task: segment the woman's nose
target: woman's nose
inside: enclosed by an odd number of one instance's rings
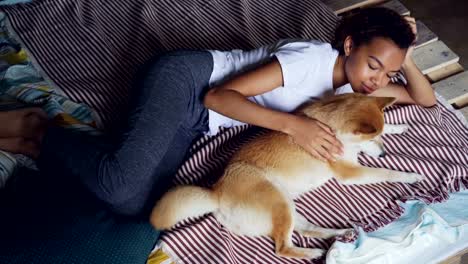
[[[376,74],[372,80],[373,84],[374,84],[375,88],[379,88],[387,84],[389,80],[387,80],[386,74],[384,72],[380,72]]]

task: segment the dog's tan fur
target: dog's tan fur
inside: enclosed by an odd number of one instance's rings
[[[322,228],[310,224],[301,216],[295,212],[293,199],[305,192],[318,187],[333,177],[344,184],[361,184],[390,181],[414,182],[421,179],[419,175],[382,169],[362,167],[357,161],[358,151],[355,147],[362,143],[377,139],[384,129],[383,109],[394,102],[394,98],[369,97],[358,94],[348,94],[333,97],[298,108],[297,115],[304,115],[319,120],[332,128],[345,146],[345,154],[335,162],[323,162],[315,159],[302,148],[294,142],[290,136],[279,132],[271,131],[255,139],[242,147],[231,159],[222,178],[210,189],[191,186],[179,186],[168,192],[154,207],[150,220],[153,226],[158,229],[169,229],[181,220],[213,211],[218,220],[235,233],[250,235],[269,235],[275,242],[276,253],[281,256],[299,258],[316,258],[323,254],[323,250],[294,247],[291,240],[293,229],[306,236],[326,238],[343,234],[347,231]]]

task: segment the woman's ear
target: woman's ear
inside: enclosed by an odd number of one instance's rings
[[[353,47],[353,41],[351,37],[352,36],[347,36],[344,41],[344,50],[345,56],[349,56]]]

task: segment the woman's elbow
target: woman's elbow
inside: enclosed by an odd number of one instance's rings
[[[206,92],[204,96],[203,101],[204,106],[209,109],[217,109],[230,100],[232,100],[231,90],[220,87],[215,87]]]
[[[419,100],[418,103],[420,106],[428,108],[431,107],[435,106],[437,104],[437,100],[434,94],[430,95],[432,96],[426,96],[428,97]]]
[[[213,88],[206,92],[206,93],[203,98],[203,103],[206,108],[212,108],[213,104],[215,104],[217,96],[218,93],[217,88]]]
[[[435,106],[437,103],[435,100],[434,101],[423,103],[425,104],[422,104],[420,105],[426,108],[429,108]]]

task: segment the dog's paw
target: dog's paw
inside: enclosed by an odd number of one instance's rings
[[[410,126],[406,124],[395,125],[391,124],[385,124],[384,126],[383,133],[386,134],[402,134],[409,130]]]
[[[345,239],[349,240],[347,239],[353,239],[356,235],[356,231],[352,228],[348,229],[346,229],[346,232],[342,235]]]
[[[340,229],[336,230],[336,236],[345,236],[351,234],[352,234],[354,233],[354,229],[353,228],[350,228],[346,229]]]
[[[393,176],[392,178],[392,182],[412,183],[414,183],[422,181],[424,178],[424,176],[416,173],[412,173],[400,172]]]
[[[338,230],[339,232],[336,237],[335,239],[338,241],[344,242],[348,242],[352,241],[356,238],[357,234],[355,230],[352,228],[348,228],[350,229],[344,229]]]
[[[325,250],[321,249],[314,248],[314,249],[307,248],[306,250],[305,248],[305,252],[304,252],[307,259],[316,259],[322,257],[326,252]]]
[[[407,173],[406,177],[405,175],[405,181],[403,182],[409,183],[413,183],[422,181],[424,178],[424,176],[416,173]]]

